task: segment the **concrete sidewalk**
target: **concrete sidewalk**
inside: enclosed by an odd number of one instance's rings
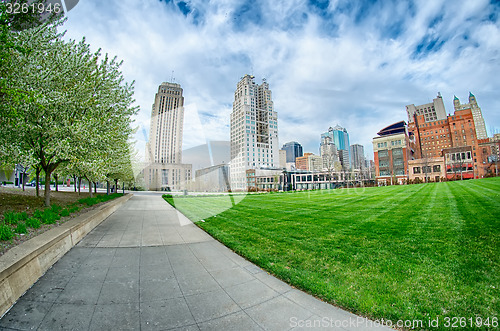
[[[231,251],[198,228],[164,201],[160,195],[141,195],[137,194],[88,235],[48,271],[14,306],[0,321],[0,330],[53,330],[60,329],[83,330],[168,330],[172,329],[193,330],[289,330],[312,329],[339,330],[371,330],[377,324],[322,302],[278,280]]]

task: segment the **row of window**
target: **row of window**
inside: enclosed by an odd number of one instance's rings
[[[416,174],[425,173],[429,173],[433,172],[436,173],[440,173],[441,171],[441,166],[439,165],[435,165],[431,166],[426,166],[418,167],[420,166],[414,167],[413,168],[413,173]]]

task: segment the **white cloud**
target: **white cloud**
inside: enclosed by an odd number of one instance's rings
[[[348,11],[344,1],[331,2],[327,10],[313,9],[303,1],[252,3],[255,8],[261,6],[260,15],[239,15],[238,10],[245,2],[235,4],[231,1],[187,2],[192,11],[185,17],[172,1],[168,3],[153,0],[82,0],[70,13],[65,27],[70,38],[79,39],[84,36],[91,45],[124,60],[123,70],[126,80],[136,80],[136,100],[142,109],[136,119],[138,147],[142,156],[145,142],[144,132],[149,133],[149,119],[154,96],[160,83],[171,79],[172,72],[184,89],[185,104],[197,108],[204,134],[214,140],[229,140],[229,119],[236,83],[245,73],[253,73],[258,79],[267,78],[273,93],[275,107],[279,115],[279,144],[294,140],[303,144],[305,151],[318,152],[320,134],[336,124],[346,127],[350,134],[350,142],[363,144],[368,155],[372,157],[371,140],[381,128],[400,120],[406,120],[405,105],[430,102],[440,90],[448,112],[452,112],[452,98],[455,94],[465,101],[470,90],[475,94],[488,126],[500,129],[500,101],[498,97],[500,66],[500,29],[497,17],[499,9],[485,1],[467,1],[450,4],[444,1],[418,2],[412,7],[409,2],[398,1],[387,5],[375,4],[370,7],[363,3]],[[199,127],[188,124],[185,128],[184,147],[189,148],[199,140]],[[435,41],[434,51],[425,49]],[[421,54],[415,53],[420,44]]]

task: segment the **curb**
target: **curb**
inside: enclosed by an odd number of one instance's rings
[[[120,206],[131,198],[133,194],[129,193],[125,195],[73,219],[57,227],[43,233],[19,245],[12,248],[0,257],[0,317],[4,315],[21,296],[55,263],[93,229],[119,208]]]

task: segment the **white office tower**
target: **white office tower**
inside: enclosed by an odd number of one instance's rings
[[[184,102],[183,91],[180,84],[165,82],[159,86],[158,91],[155,96],[155,101],[152,108],[150,131],[148,157],[148,162],[161,163],[181,163],[184,113]]]
[[[246,75],[238,82],[234,97],[233,108],[230,121],[231,162],[230,166],[231,184],[232,190],[247,190],[247,185],[246,170],[253,169],[270,169],[279,167],[279,154],[278,133],[277,112],[274,112],[271,91],[268,84],[264,79],[261,85],[254,83],[254,76]]]
[[[144,170],[144,178],[147,190],[183,190],[187,188],[187,183],[191,180],[192,164],[182,164],[182,146],[184,114],[184,103],[183,90],[180,85],[176,83],[164,82],[159,86],[152,109],[149,141],[146,146],[146,166]]]

